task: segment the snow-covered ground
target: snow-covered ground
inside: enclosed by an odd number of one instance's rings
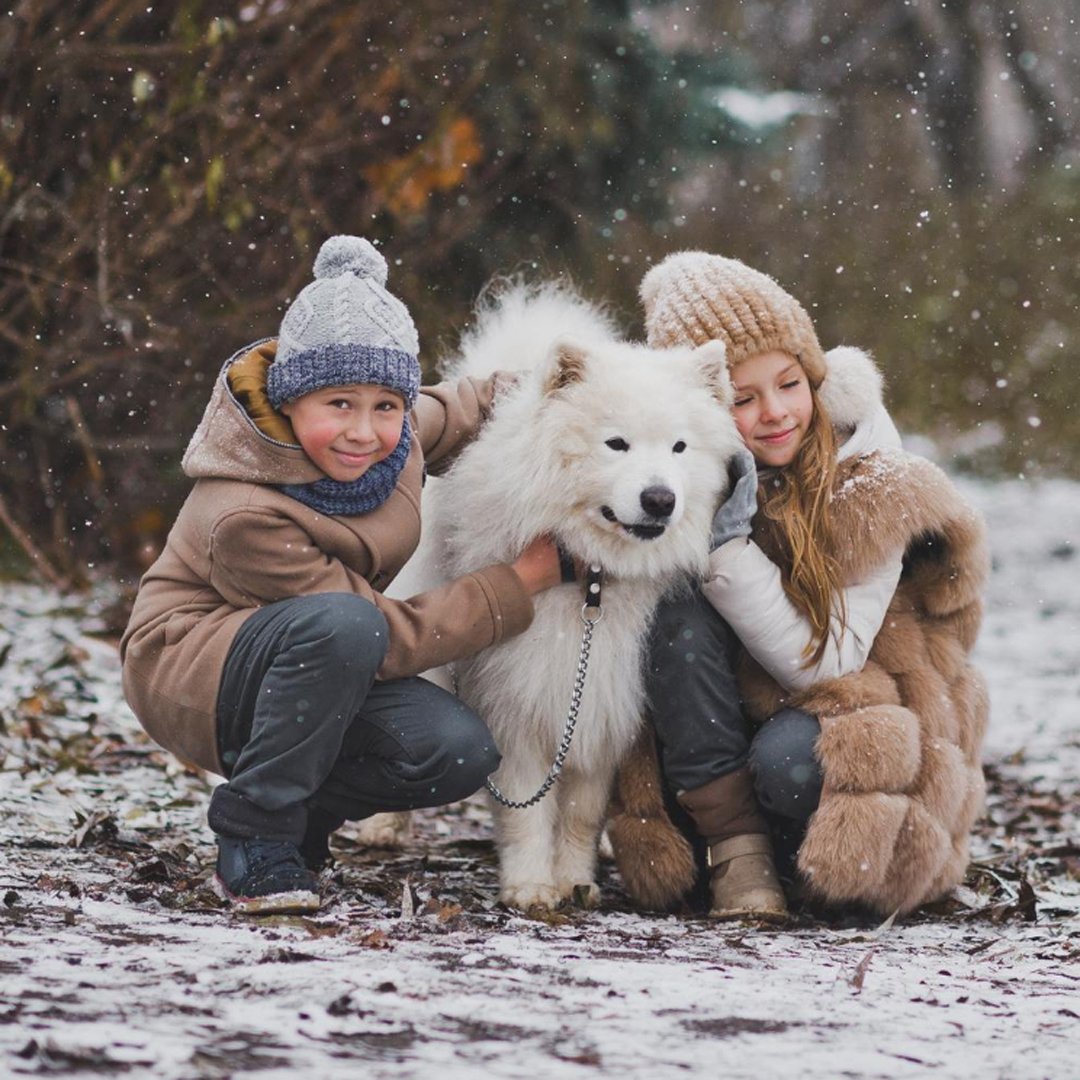
[[[1080,595],[1080,484],[962,483],[989,521],[995,563],[978,655],[991,683],[992,717],[986,756],[992,791],[967,884],[953,900],[896,926],[828,925],[805,919],[791,929],[771,930],[633,913],[609,869],[600,913],[572,912],[539,922],[499,908],[487,812],[478,801],[418,816],[417,834],[405,851],[379,852],[343,839],[326,909],[316,917],[245,920],[223,914],[206,884],[214,850],[203,820],[208,784],[148,745],[121,699],[115,646],[101,634],[107,593],[71,599],[25,585],[0,587],[0,1075],[426,1077],[573,1077],[594,1075],[748,1077],[1063,1077],[1080,1075]]]

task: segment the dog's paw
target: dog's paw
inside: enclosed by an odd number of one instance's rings
[[[500,892],[500,901],[507,906],[526,913],[531,910],[540,911],[553,911],[559,906],[564,897],[555,886],[541,883],[524,883],[516,885],[505,885]]]
[[[560,892],[573,906],[580,908],[591,909],[598,906],[600,899],[600,890],[596,882],[587,882],[570,884],[561,887]]]
[[[370,847],[385,848],[400,848],[406,845],[412,833],[412,820],[409,812],[389,812],[376,814],[353,825],[351,832],[357,843]]]

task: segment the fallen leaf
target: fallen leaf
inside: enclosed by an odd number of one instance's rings
[[[1023,877],[1020,882],[1017,898],[1014,902],[1003,907],[997,917],[998,921],[1018,918],[1024,921],[1031,922],[1037,921],[1037,898],[1031,885],[1027,878]]]
[[[117,831],[116,824],[109,812],[105,810],[95,810],[79,824],[69,841],[70,845],[76,848],[81,848],[87,839],[95,830],[99,830],[102,834],[115,836]],[[76,814],[77,823],[81,815]]]
[[[453,903],[446,903],[441,905],[437,915],[439,923],[447,923],[461,915],[463,910],[461,905]]]
[[[410,920],[414,917],[415,911],[415,899],[409,877],[406,877],[403,883],[402,894],[401,909],[400,920]]]
[[[358,945],[364,948],[377,949],[387,949],[392,946],[384,931],[378,930],[374,930],[356,939]]]
[[[352,1011],[352,1005],[350,993],[346,992],[332,1001],[326,1008],[327,1013],[332,1016],[339,1017],[347,1015]]]
[[[870,949],[859,961],[849,981],[851,985],[857,993],[862,991],[867,971],[875,949]]]

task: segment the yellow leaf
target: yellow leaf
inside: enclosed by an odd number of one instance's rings
[[[482,160],[483,149],[476,126],[469,117],[457,117],[442,132],[431,136],[427,141],[406,155],[370,166],[362,174],[391,212],[398,216],[420,213],[434,193],[451,190],[463,183],[471,166]]]

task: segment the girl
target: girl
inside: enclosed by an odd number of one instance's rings
[[[712,916],[784,918],[787,904],[774,861],[774,849],[784,876],[799,876],[810,895],[831,903],[859,902],[882,912],[906,911],[951,889],[966,870],[968,836],[984,792],[979,755],[988,710],[983,681],[966,660],[980,624],[980,592],[988,566],[981,524],[938,468],[900,451],[897,433],[881,402],[880,377],[867,356],[849,348],[823,354],[807,312],[773,280],[734,260],[689,251],[668,257],[641,284],[650,346],[724,341],[735,393],[734,418],[749,452],[733,466],[733,492],[715,515],[709,579],[692,596],[665,604],[657,617],[650,664],[650,697],[663,777],[704,846],[711,872]],[[629,890],[647,905],[670,906],[693,884],[694,866],[687,842],[669,824],[647,761],[640,755],[622,773],[612,837]]]
[[[493,565],[404,602],[381,595],[418,543],[420,491],[426,465],[443,465],[473,435],[492,404],[493,380],[421,390],[416,331],[405,306],[385,289],[387,263],[367,240],[339,235],[325,242],[315,262],[315,280],[300,293],[283,318],[279,337],[242,349],[226,363],[182,464],[196,481],[159,558],[143,578],[121,647],[126,698],[149,734],[184,760],[228,777],[214,792],[207,817],[218,841],[217,885],[243,911],[313,910],[320,905],[315,872],[328,856],[328,836],[346,819],[455,801],[475,791],[500,762],[491,735],[476,714],[417,674],[524,631],[532,619],[532,595],[560,580],[558,558],[552,543],[538,539],[511,565]]]

